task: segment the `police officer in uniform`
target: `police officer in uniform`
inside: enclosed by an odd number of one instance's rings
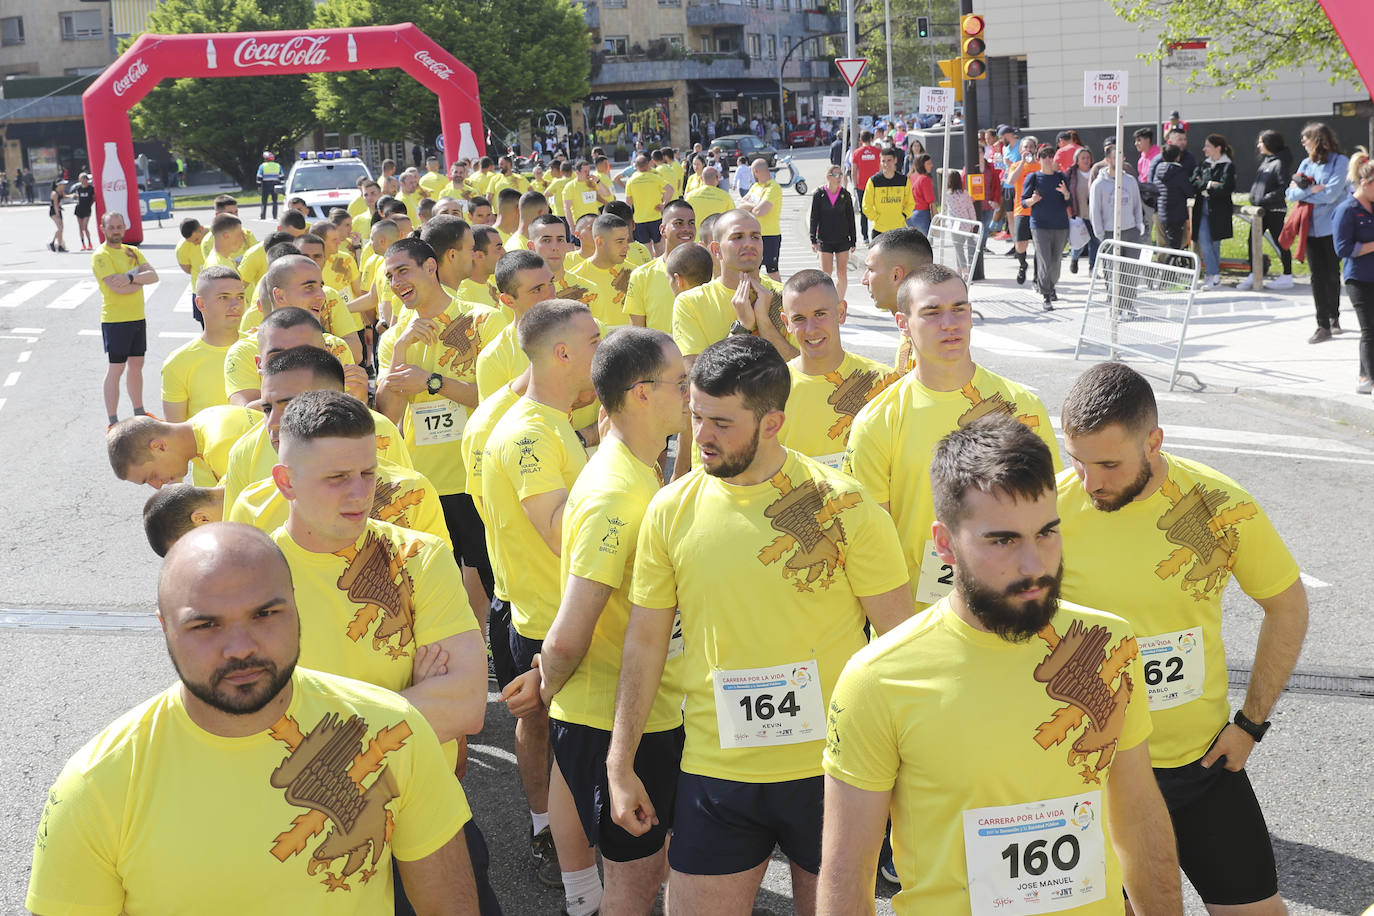
[[[263,151],[263,163],[257,169],[256,178],[260,188],[261,204],[260,219],[267,219],[267,202],[270,193],[272,205],[272,219],[278,219],[278,191],[283,178],[281,165],[275,161],[275,155],[269,151]]]

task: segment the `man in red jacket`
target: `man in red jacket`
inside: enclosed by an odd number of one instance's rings
[[[880,171],[881,165],[880,159],[881,151],[880,147],[874,143],[874,135],[872,131],[866,130],[860,133],[861,145],[851,153],[851,166],[856,192],[856,207],[860,212],[860,230],[866,244],[870,239],[870,231],[868,219],[862,213],[863,196],[871,178]]]

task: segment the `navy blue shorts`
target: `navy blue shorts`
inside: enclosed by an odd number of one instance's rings
[[[611,735],[609,731],[550,718],[550,741],[558,767],[570,789],[589,845],[599,847],[603,858],[614,862],[628,862],[652,856],[662,849],[672,825],[685,732],[682,726],[667,731],[644,733],[636,753],[634,769],[647,791],[660,822],[642,836],[633,836],[614,822],[611,811],[606,764]]]
[[[661,219],[650,222],[637,222],[633,234],[634,240],[642,244],[647,245],[658,243],[661,239]]]
[[[516,676],[530,670],[532,666],[534,656],[542,651],[542,639],[533,639],[525,637],[518,633],[512,621],[509,630],[509,643],[512,663]]]
[[[776,844],[793,863],[813,874],[819,873],[824,790],[823,776],[773,783],[745,783],[685,773],[679,778],[672,844],[668,847],[671,869],[689,875],[725,875],[751,870],[767,860]]]
[[[511,653],[510,603],[499,598],[493,598],[489,609],[488,626],[488,637],[495,675],[500,688],[504,689],[518,674]]]
[[[110,364],[124,364],[130,358],[141,358],[145,356],[147,336],[145,319],[135,321],[115,322],[101,322],[101,329],[103,344]]]
[[[466,493],[440,495],[440,501],[450,539],[454,546],[454,553],[462,564],[476,570],[488,595],[492,594],[494,587],[493,575],[486,547],[484,525],[474,503],[472,496]]]
[[[764,235],[763,240],[763,268],[766,273],[778,273],[782,235]]]

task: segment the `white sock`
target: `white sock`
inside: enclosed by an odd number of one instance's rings
[[[598,910],[603,897],[603,887],[596,865],[574,872],[562,872],[562,880],[565,891],[566,910],[569,916],[588,916]]]
[[[532,826],[532,832],[536,836],[549,826],[549,815],[547,812],[541,813],[530,811]]]

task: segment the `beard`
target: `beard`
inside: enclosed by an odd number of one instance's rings
[[[186,678],[169,646],[169,655],[178,675],[189,692],[202,702],[218,711],[232,715],[251,715],[258,712],[276,698],[292,677],[296,663],[295,657],[284,669],[278,670],[275,663],[260,657],[233,660],[216,669],[205,682],[193,681]],[[236,686],[221,686],[224,678],[239,671],[262,668],[268,675],[267,680]]]
[[[1147,455],[1142,450],[1141,457],[1141,468],[1137,477],[1117,494],[1103,497],[1099,497],[1089,494],[1091,500],[1095,508],[1104,512],[1114,512],[1119,510],[1136,499],[1148,485],[1152,476],[1152,469]]]
[[[756,456],[760,439],[760,428],[757,424],[752,439],[745,447],[734,453],[721,453],[718,466],[712,468],[702,461],[707,474],[720,478],[728,478],[735,477],[743,473],[750,467]]]
[[[965,565],[955,563],[956,585],[968,609],[985,628],[1010,643],[1024,643],[1050,623],[1058,609],[1063,572],[1063,561],[1053,576],[1019,580],[1002,590],[990,589],[972,577]],[[1048,588],[1046,595],[1038,600],[1029,601],[1014,599],[1015,594],[1034,587]]]

